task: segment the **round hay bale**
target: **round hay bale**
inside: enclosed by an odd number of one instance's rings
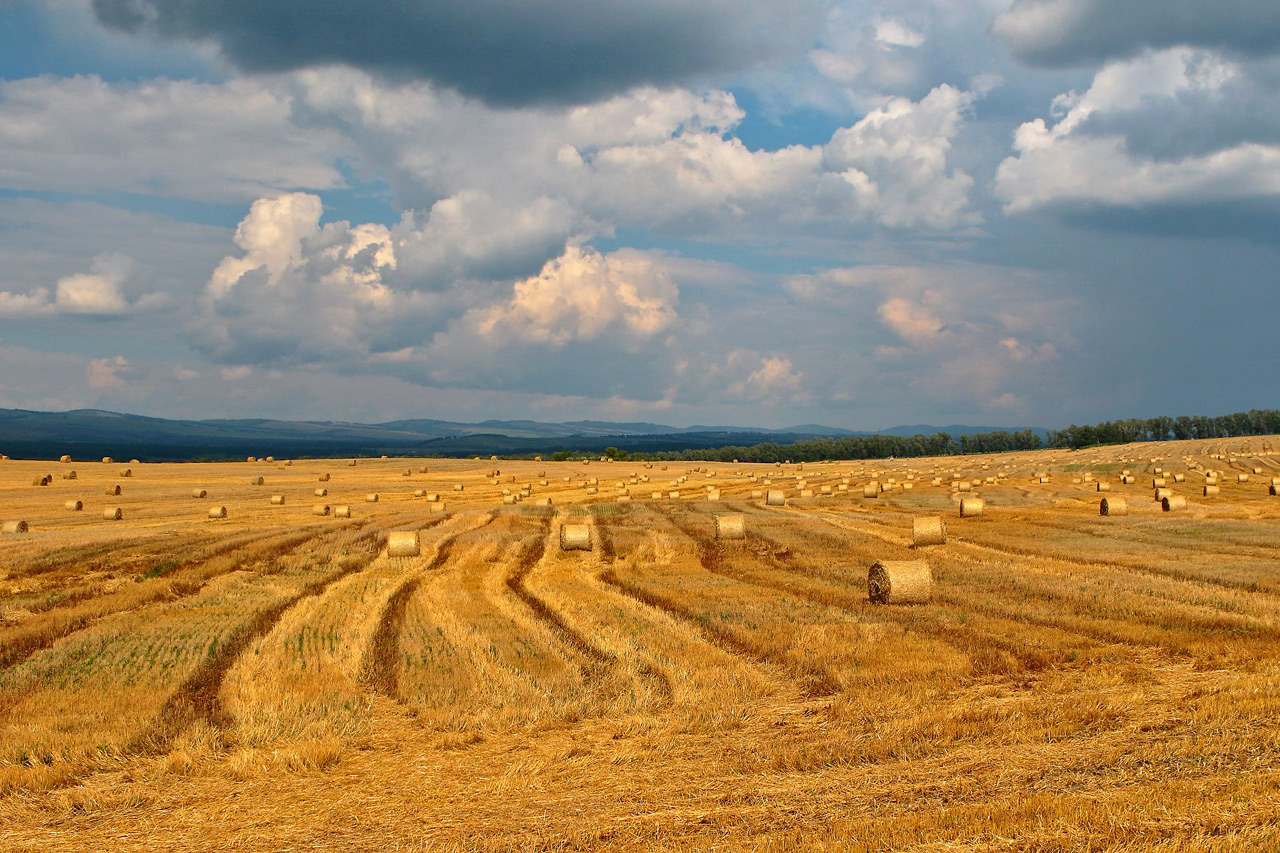
[[[330,515],[330,506],[323,504],[317,504],[312,506],[312,514],[319,516],[326,516]]]
[[[1162,501],[1173,494],[1171,489],[1165,488],[1158,488],[1154,490],[1154,500],[1158,502]]]
[[[928,517],[914,517],[912,525],[913,547],[921,547],[946,544],[946,528],[944,519],[939,516],[930,516]]]
[[[1248,483],[1250,478],[1249,474],[1242,473],[1237,475],[1237,482],[1242,484],[1244,483]]]
[[[800,490],[799,497],[804,498],[813,498],[814,494],[813,490],[808,488]]]
[[[102,464],[114,464],[114,461],[112,457],[107,456],[102,458]]]
[[[333,515],[337,518],[346,518],[348,519],[352,517],[350,507],[346,505],[338,505],[333,508]]]
[[[1111,497],[1107,498],[1103,498],[1100,503],[1100,516],[1118,516],[1127,515],[1128,509],[1127,503],[1125,499],[1121,497]]]
[[[503,505],[513,505],[517,503],[520,498],[516,495],[505,495],[503,498]]]
[[[587,524],[566,524],[561,527],[560,536],[561,549],[565,551],[577,550],[592,551],[592,546],[591,526]]]
[[[83,510],[83,503],[79,500],[71,500],[64,503],[64,505],[66,510],[76,512]]]
[[[192,490],[192,497],[196,499],[203,499],[207,497],[207,490],[198,488]]]
[[[366,496],[366,502],[379,502],[379,493],[368,493]]]
[[[417,531],[393,531],[388,534],[387,556],[400,558],[419,556],[420,552],[419,536]]]
[[[428,506],[428,511],[434,513],[442,513],[446,512],[446,503],[442,501],[431,501]]]
[[[587,495],[594,495],[598,493],[598,488],[594,487],[589,487],[585,490]]]
[[[663,496],[662,492],[656,491],[651,493],[651,500],[661,500]]]
[[[1203,496],[1206,497],[1220,495],[1221,487],[1217,485],[1205,485],[1203,488]]]
[[[1188,504],[1185,496],[1180,495],[1166,496],[1162,501],[1162,509],[1166,512],[1185,510]]]
[[[103,510],[103,520],[116,521],[123,519],[123,515],[122,508],[118,507],[110,507]]]
[[[931,594],[932,574],[928,564],[922,560],[909,561],[876,561],[870,568],[868,575],[868,599],[875,604],[919,604],[928,602]]]
[[[1110,483],[1099,481],[1096,484],[1096,492],[1105,492],[1110,491],[1111,488]]]
[[[108,486],[105,491],[105,494],[112,496],[118,496],[122,494],[121,486],[117,484],[113,486]]]
[[[414,490],[413,496],[416,498],[422,498],[426,496],[426,491],[422,489]]]
[[[863,486],[863,497],[871,499],[878,498],[880,491],[880,487],[878,483],[874,483]]]
[[[1184,473],[1176,473],[1172,476],[1175,483],[1181,483],[1185,482],[1186,476]]]
[[[765,502],[765,506],[786,506],[785,494],[782,490],[770,489],[766,491]]]
[[[1274,496],[1280,495],[1280,484],[1274,483],[1269,486],[1269,495]]]
[[[1166,487],[1167,483],[1166,478],[1162,477],[1154,477],[1152,481],[1152,488],[1158,489]]]
[[[132,478],[132,469],[130,468],[121,472],[121,477],[128,478]]]
[[[464,491],[464,484],[455,484],[452,489],[457,492],[460,492]]]
[[[78,474],[74,469],[65,474],[63,479],[72,480],[78,480]]]
[[[668,492],[668,499],[674,500],[678,500],[680,497],[680,492],[677,490],[673,490]]]
[[[72,462],[72,456],[63,454],[65,455],[61,455],[59,460],[61,463],[68,464]]]
[[[740,513],[720,515],[715,517],[715,539],[720,540],[740,540],[745,539],[745,516]]]
[[[1122,475],[1121,480],[1122,484],[1127,485],[1132,484],[1136,482],[1136,477],[1129,475]]]
[[[615,502],[628,502],[632,501],[632,497],[628,494],[624,494],[617,497]]]
[[[260,476],[252,478],[250,484],[254,486],[259,486],[264,485],[265,481],[264,477]]]
[[[1206,486],[1218,486],[1219,480],[1217,476],[1206,476],[1205,481]]]
[[[6,535],[11,535],[24,534],[29,532],[29,524],[24,520],[13,520],[4,522],[0,528],[0,532]]]
[[[270,499],[270,504],[273,505],[280,506],[285,504],[285,495],[273,495]]]
[[[318,478],[318,482],[330,482],[330,473],[322,473]]]
[[[974,517],[982,515],[985,509],[985,501],[981,498],[965,498],[960,501],[960,517]]]
[[[216,506],[208,509],[208,517],[211,519],[222,519],[227,517],[227,510],[225,506]]]
[[[354,467],[358,464],[356,459],[353,459],[348,463],[348,467]]]
[[[707,500],[712,501],[719,501],[721,498],[721,493],[719,489],[709,489],[707,493]]]
[[[441,500],[439,493],[428,493],[424,496],[426,501],[435,503]]]
[[[328,493],[326,488],[318,488],[314,490],[314,496],[319,497],[326,497]]]

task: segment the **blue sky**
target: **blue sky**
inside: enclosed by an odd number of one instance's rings
[[[173,417],[608,419],[777,426],[814,422],[859,429],[920,422],[1055,426],[1134,416],[1208,414],[1280,405],[1269,349],[1280,321],[1280,8],[1271,2],[1167,0],[803,0],[657,0],[647,4],[540,0],[412,0],[376,13],[354,0],[230,0],[212,5],[159,0],[0,0],[0,406],[45,409],[96,407]]]

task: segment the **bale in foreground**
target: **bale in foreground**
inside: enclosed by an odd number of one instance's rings
[[[1112,497],[1108,498],[1103,498],[1100,503],[1100,516],[1117,516],[1126,515],[1128,511],[1127,502],[1124,498],[1118,497]]]
[[[29,524],[24,520],[5,521],[0,529],[3,534],[8,535],[23,534],[29,532]]]
[[[868,599],[875,604],[915,604],[928,602],[931,594],[932,582],[931,570],[924,560],[912,561],[877,561],[871,566],[868,576]]]
[[[785,506],[785,493],[781,490],[770,489],[766,491],[766,495],[765,502],[766,506]]]
[[[389,557],[414,557],[420,555],[420,545],[418,531],[391,531],[388,536],[388,542],[387,553]]]
[[[560,539],[561,549],[566,551],[573,550],[592,551],[592,541],[590,524],[566,524],[561,527]]]
[[[745,539],[745,518],[742,513],[715,516],[715,539],[720,540],[740,540]]]

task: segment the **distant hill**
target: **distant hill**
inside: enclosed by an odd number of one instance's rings
[[[683,428],[643,422],[576,421],[556,424],[525,420],[493,420],[469,423],[430,419],[407,419],[378,424],[264,419],[179,420],[148,417],[93,409],[53,412],[0,409],[0,452],[16,458],[54,459],[65,453],[84,460],[111,456],[156,461],[242,458],[247,456],[308,457],[399,455],[444,456],[547,454],[565,450],[597,454],[612,446],[628,452],[652,452],[753,445],[769,442],[784,445],[808,439],[872,434],[809,424],[778,430],[747,427],[697,425]],[[986,427],[912,425],[882,431],[894,435],[932,434],[941,430],[956,435],[998,430]]]

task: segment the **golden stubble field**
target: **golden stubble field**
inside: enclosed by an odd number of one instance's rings
[[[0,535],[0,850],[814,849],[1231,851],[1280,849],[1280,498],[1268,493],[1280,470],[1280,439],[1252,438],[956,458],[787,465],[496,462],[392,459],[158,465],[0,461],[0,521],[27,520],[30,532]],[[924,560],[933,571],[932,600],[920,605],[870,605],[866,573],[875,560]],[[947,543],[913,548],[912,519],[942,516]],[[387,557],[386,540],[392,531],[419,531],[418,557]],[[717,542],[716,515],[743,513],[746,540]],[[1166,512],[1153,499],[1157,467],[1188,507]],[[589,524],[592,550],[561,551],[563,526]],[[1128,515],[1100,517],[1099,498],[1126,498]],[[982,515],[959,517],[960,498],[983,498]],[[1219,495],[1204,496],[1206,471],[1218,471]],[[349,507],[350,518],[315,514],[314,506]],[[786,506],[766,506],[764,491],[784,490]]]

